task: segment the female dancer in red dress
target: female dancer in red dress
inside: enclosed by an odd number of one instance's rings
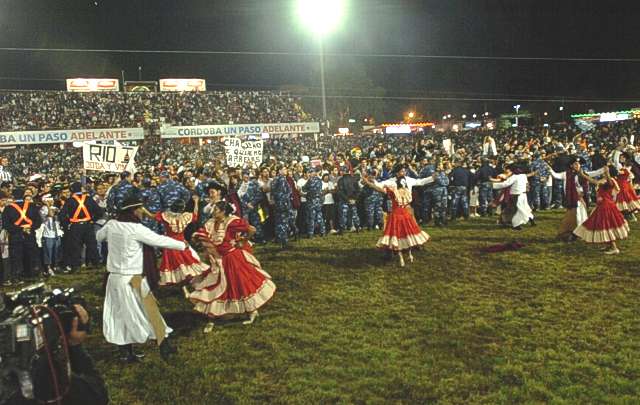
[[[604,252],[608,255],[619,254],[620,252],[616,245],[616,240],[627,239],[629,231],[629,226],[623,215],[618,209],[612,195],[613,191],[619,190],[619,186],[613,176],[606,167],[604,173],[604,179],[596,180],[581,172],[580,175],[591,183],[599,186],[597,193],[596,206],[587,220],[580,225],[574,230],[574,234],[588,243],[609,244],[609,249]]]
[[[627,153],[622,153],[620,161],[623,166],[619,172],[617,179],[618,184],[620,189],[616,197],[616,204],[618,209],[634,221],[638,221],[634,213],[640,209],[640,197],[638,197],[633,187],[633,176],[631,169],[632,161],[633,157]]]
[[[420,229],[415,219],[411,209],[412,195],[407,187],[405,178],[399,178],[396,183],[396,187],[386,187],[382,188],[377,186],[369,179],[363,180],[367,185],[377,191],[387,194],[392,202],[392,210],[388,216],[383,235],[377,242],[377,247],[388,250],[399,255],[400,263],[401,268],[405,266],[403,251],[407,251],[408,255],[409,261],[413,263],[412,248],[420,246],[426,243],[430,238],[428,234]]]
[[[211,266],[210,270],[197,279],[193,284],[195,291],[191,293],[189,298],[195,306],[195,310],[211,318],[225,318],[249,315],[249,319],[243,324],[252,324],[258,315],[258,310],[272,298],[276,290],[276,286],[271,280],[271,276],[262,269],[260,264],[253,255],[248,240],[255,232],[255,228],[251,226],[243,219],[232,215],[233,207],[224,200],[214,204],[213,218],[205,224],[205,228],[200,230],[193,236],[200,241],[210,256]],[[212,331],[213,324],[211,322],[205,329],[205,333]]]
[[[163,249],[162,259],[159,268],[160,279],[158,285],[163,286],[179,284],[186,280],[190,279],[199,275],[207,270],[209,266],[202,262],[197,254],[193,249],[189,249],[181,251],[167,249]],[[166,235],[176,240],[185,241],[184,232],[188,225],[197,221],[198,217],[198,196],[194,196],[194,211],[191,213],[184,213],[185,203],[183,200],[176,200],[172,205],[169,211],[164,212],[160,212],[153,216],[157,221],[163,224],[166,230]]]

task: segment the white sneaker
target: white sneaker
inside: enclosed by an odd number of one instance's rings
[[[333,235],[337,233],[338,232],[334,229],[331,229],[329,233]]]
[[[605,255],[616,255],[620,253],[619,249],[611,249],[604,252]]]

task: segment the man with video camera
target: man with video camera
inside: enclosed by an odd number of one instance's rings
[[[40,366],[34,370],[33,385],[33,398],[27,399],[20,390],[5,402],[0,402],[3,405],[27,405],[44,403],[68,405],[85,404],[100,405],[109,403],[107,390],[104,381],[95,368],[93,360],[82,345],[87,336],[85,325],[89,324],[89,314],[82,306],[77,304],[73,306],[78,316],[72,320],[70,332],[66,335],[69,351],[69,358],[71,366],[71,376],[70,381],[66,383],[65,368],[63,364],[55,364],[56,373],[52,373],[49,364],[45,361],[40,361]]]

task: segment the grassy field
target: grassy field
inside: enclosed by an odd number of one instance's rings
[[[433,240],[405,269],[383,263],[381,253],[372,249],[379,232],[366,232],[297,242],[291,251],[282,252],[271,246],[257,250],[256,255],[277,285],[279,291],[254,325],[225,324],[206,335],[201,331],[206,322],[194,313],[177,289],[162,290],[158,295],[168,323],[174,328],[179,353],[169,365],[162,362],[153,344],[144,347],[147,356],[142,364],[124,366],[114,359],[113,347],[104,342],[97,324],[87,344],[105,378],[114,404],[132,404],[313,403],[430,403],[457,404],[546,403],[571,404],[604,403],[635,404],[640,403],[640,227],[633,223],[631,239],[621,244],[622,255],[610,257],[580,242],[567,244],[553,240],[561,212],[539,214],[538,226],[518,232],[498,229],[489,218],[460,222],[443,229],[427,228]],[[100,277],[94,273],[56,277],[53,284],[78,287],[94,306],[94,319],[100,319]],[[517,241],[527,245],[519,251],[484,255],[477,250],[489,245]]]

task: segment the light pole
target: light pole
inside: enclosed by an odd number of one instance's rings
[[[297,17],[303,28],[310,31],[314,35],[318,42],[320,54],[320,71],[323,122],[327,123],[327,107],[325,77],[324,36],[325,37],[336,29],[342,19],[345,0],[298,0],[297,5]]]
[[[320,52],[320,74],[321,86],[322,108],[322,114],[323,122],[327,125],[327,106],[326,97],[325,74],[324,48],[322,38],[323,37],[319,36],[318,37]]]
[[[518,120],[519,116],[518,118],[519,109],[521,108],[521,105],[519,104],[516,105],[512,107],[516,110],[515,122],[515,126],[518,127],[519,122]]]

